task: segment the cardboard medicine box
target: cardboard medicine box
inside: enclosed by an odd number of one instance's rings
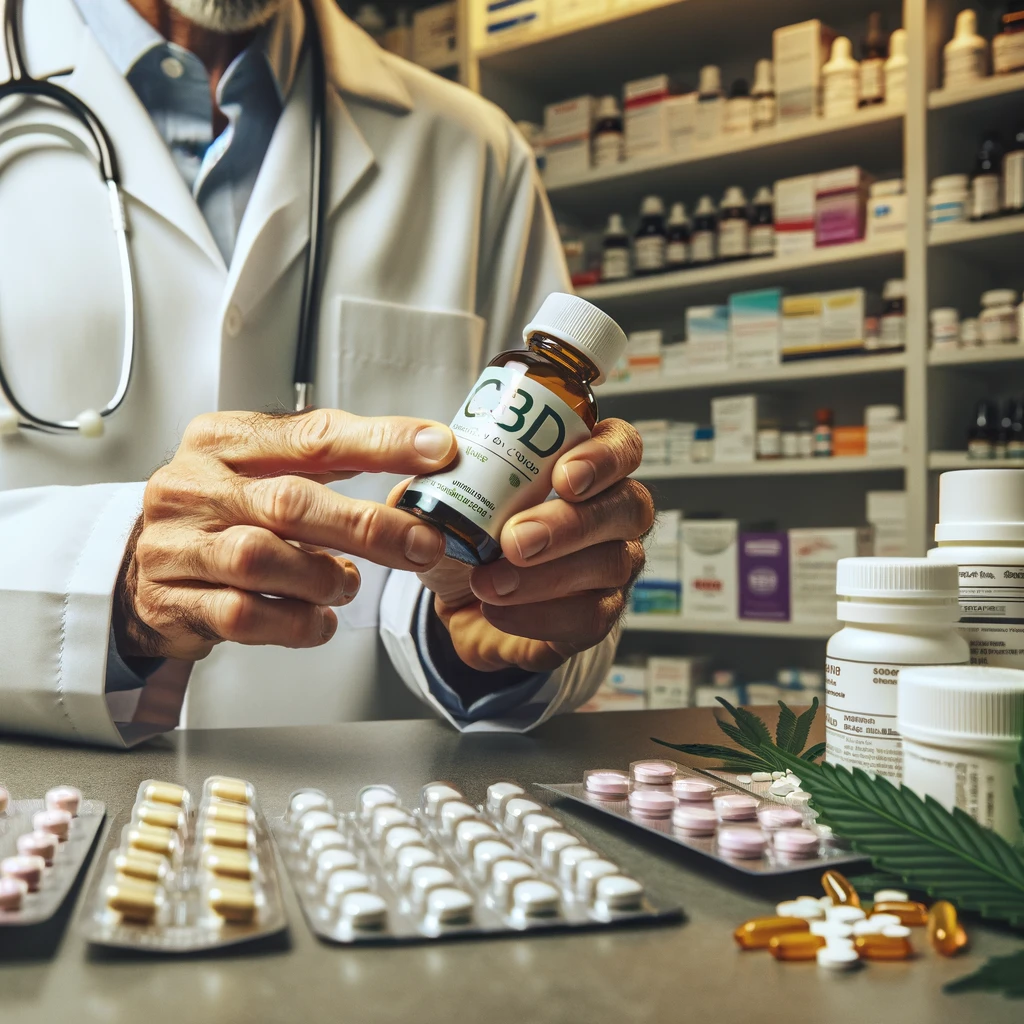
[[[683,604],[684,615],[689,618],[722,621],[736,621],[738,617],[738,568],[737,557],[738,523],[734,520],[685,520],[681,523]]]
[[[787,532],[744,532],[739,535],[739,618],[766,621],[788,621],[790,616],[789,555],[789,540]]]

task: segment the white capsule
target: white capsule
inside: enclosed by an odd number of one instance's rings
[[[314,832],[321,829],[338,830],[338,820],[334,814],[320,809],[312,809],[304,812],[297,820],[298,830],[307,842]]]
[[[776,770],[771,773],[771,778],[774,780],[779,780],[784,778],[786,773],[783,771]]]
[[[772,773],[761,771],[756,771],[751,774],[751,780],[755,783],[768,782],[772,780]]]
[[[84,437],[91,438],[98,438],[104,435],[104,422],[100,413],[92,409],[88,409],[82,411],[75,420],[76,427],[79,434]]]
[[[875,892],[873,899],[875,903],[891,901],[904,902],[908,901],[909,897],[907,892],[901,890],[891,889],[883,889]]]
[[[802,779],[793,773],[791,769],[788,769],[786,773],[786,778],[793,783],[799,788],[802,784]]]
[[[785,795],[786,802],[791,805],[801,807],[807,805],[812,798],[812,794],[808,792],[800,790],[795,790]]]
[[[769,789],[770,793],[777,796],[786,796],[796,790],[796,786],[784,778],[773,782]]]

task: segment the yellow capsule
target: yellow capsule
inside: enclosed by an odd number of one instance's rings
[[[203,829],[202,837],[204,844],[244,849],[252,845],[254,838],[252,830],[245,826],[230,822],[214,821],[206,824]]]
[[[256,866],[253,858],[247,851],[228,847],[214,847],[207,848],[203,855],[203,864],[206,869],[217,876],[245,880],[251,879],[255,871]]]
[[[119,914],[124,919],[139,923],[149,923],[153,921],[164,904],[165,897],[161,886],[135,879],[121,879],[107,887],[105,894],[107,907]]]
[[[145,801],[136,807],[135,814],[137,820],[149,825],[183,831],[186,826],[186,820],[184,812],[170,804]]]
[[[211,910],[226,921],[239,924],[251,923],[256,914],[257,903],[254,891],[249,883],[233,881],[219,881],[208,890],[207,901]]]
[[[213,796],[226,801],[246,804],[251,802],[251,792],[252,788],[249,783],[242,779],[220,776],[213,776],[208,781],[209,793]]]
[[[854,947],[862,959],[873,960],[902,960],[910,958],[913,954],[913,947],[906,937],[889,936],[879,933],[857,935],[854,939]]]
[[[928,912],[926,907],[921,903],[913,901],[883,901],[873,904],[872,914],[892,914],[900,918],[901,923],[906,926],[922,926],[926,924],[928,919]]]
[[[825,895],[831,899],[834,905],[846,905],[860,908],[860,899],[856,890],[852,885],[840,872],[830,869],[822,875],[821,882]]]
[[[809,922],[801,918],[779,917],[774,916],[749,920],[737,928],[734,933],[734,939],[743,949],[759,949],[768,948],[772,938],[784,934],[800,932],[809,932],[810,926]]]
[[[216,799],[212,799],[204,808],[205,817],[210,820],[221,821],[250,826],[255,823],[255,815],[251,808],[243,804]]]
[[[130,849],[147,851],[159,854],[169,858],[174,857],[179,849],[179,837],[173,830],[140,823],[128,829],[127,842]]]
[[[160,882],[168,875],[170,866],[167,857],[141,849],[133,849],[126,853],[118,853],[115,858],[115,868],[120,876],[125,876],[150,882]]]
[[[162,782],[151,782],[146,788],[143,795],[146,801],[171,804],[181,808],[187,802],[188,792],[184,787],[174,784]]]
[[[810,934],[809,932],[795,932],[791,933],[775,935],[769,941],[768,948],[774,958],[781,961],[803,961],[816,959],[818,949],[826,945],[826,939],[822,936]]]
[[[949,957],[954,956],[966,948],[968,941],[966,933],[959,921],[955,907],[949,901],[937,901],[930,909],[927,922],[927,933],[930,944],[941,955]]]

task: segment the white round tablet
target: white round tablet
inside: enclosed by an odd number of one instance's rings
[[[316,859],[316,869],[315,878],[318,885],[324,885],[332,873],[338,870],[354,870],[358,868],[358,859],[353,853],[347,850],[333,848],[322,851]]]
[[[459,790],[447,783],[435,782],[425,786],[421,793],[421,802],[424,810],[429,817],[436,817],[442,805],[449,800],[463,800],[463,795]]]
[[[541,879],[527,879],[517,883],[513,890],[513,911],[525,917],[553,916],[559,911],[559,894],[556,887]]]
[[[816,956],[818,965],[823,968],[836,971],[844,971],[854,969],[859,963],[859,956],[855,949],[843,945],[828,944],[818,949]]]
[[[325,901],[328,906],[333,907],[337,906],[348,893],[369,890],[370,880],[366,874],[357,870],[337,870],[328,877],[325,888]]]
[[[452,800],[443,804],[440,809],[439,815],[442,833],[446,836],[453,837],[457,826],[461,821],[478,817],[477,809],[464,801]]]
[[[864,910],[858,907],[847,905],[837,905],[826,910],[827,921],[846,924],[852,924],[858,920],[862,920],[867,916]]]
[[[535,801],[522,797],[513,797],[504,804],[504,828],[513,834],[518,835],[523,819],[529,814],[543,812],[542,806]]]
[[[420,906],[424,905],[427,897],[433,889],[454,884],[455,878],[451,871],[439,865],[424,865],[411,870],[409,885],[414,902]]]
[[[332,809],[330,799],[321,791],[308,789],[295,792],[290,798],[288,815],[289,821],[294,821],[307,811],[316,809],[330,812]]]
[[[512,891],[515,886],[522,881],[536,876],[536,872],[533,866],[524,861],[510,858],[495,861],[492,869],[490,890],[495,903],[501,910],[508,910],[511,900]]]
[[[515,856],[515,852],[509,844],[499,839],[485,839],[474,846],[473,851],[473,857],[474,869],[478,878],[483,881],[487,881],[493,867],[498,861]]]
[[[473,898],[466,892],[456,887],[446,886],[431,890],[427,900],[427,916],[440,924],[450,924],[465,923],[472,919],[474,907]]]
[[[611,911],[621,911],[634,910],[640,907],[644,894],[644,888],[636,879],[623,875],[608,875],[598,880],[595,890],[594,902],[596,906],[602,906]]]
[[[379,894],[367,892],[353,892],[344,897],[341,907],[341,917],[353,927],[362,929],[381,928],[386,924],[388,914],[387,903]]]
[[[890,901],[894,901],[903,902],[908,901],[909,897],[907,892],[901,890],[891,889],[883,889],[875,892],[873,899],[875,903]]]
[[[541,813],[532,813],[523,817],[521,824],[522,843],[527,852],[534,854],[539,852],[540,838],[548,831],[561,828],[561,823],[554,817]]]
[[[388,829],[397,825],[414,825],[414,819],[408,812],[401,808],[393,805],[386,805],[374,809],[370,817],[370,828],[371,836],[375,841],[379,841]]]
[[[424,846],[404,846],[397,854],[395,858],[395,866],[397,881],[404,886],[408,884],[412,872],[415,868],[425,865],[435,865],[440,863],[440,858],[436,853]]]
[[[386,860],[393,861],[399,851],[404,848],[411,846],[424,845],[424,835],[418,828],[409,826],[396,826],[389,829],[384,839],[384,855]]]
[[[593,897],[593,892],[598,880],[605,876],[619,873],[619,867],[612,862],[601,858],[594,860],[587,860],[578,865],[576,875],[576,896],[589,903]]]
[[[459,823],[456,827],[456,845],[459,855],[469,858],[478,844],[483,841],[496,838],[498,834],[496,829],[489,822],[473,819],[468,819]]]
[[[600,855],[596,851],[581,845],[575,845],[564,848],[558,855],[558,869],[560,881],[570,887],[574,887],[578,866],[585,861],[599,859]]]
[[[390,786],[374,785],[362,788],[357,796],[361,815],[364,820],[369,820],[376,809],[383,806],[397,806],[400,802],[398,795]]]
[[[520,796],[525,794],[525,790],[517,784],[508,782],[499,782],[488,786],[486,804],[489,813],[496,817],[501,814],[505,803],[514,796]]]
[[[541,838],[540,851],[542,866],[548,870],[554,870],[557,865],[558,858],[562,850],[582,844],[579,839],[566,831],[560,829],[546,832]]]

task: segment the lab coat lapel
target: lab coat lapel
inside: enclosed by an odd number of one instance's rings
[[[81,43],[72,74],[58,81],[90,106],[110,134],[121,171],[123,189],[132,197],[152,209],[173,228],[185,234],[223,271],[224,261],[203,216],[176,167],[168,149],[149,115],[130,86],[114,67],[91,32],[83,27]]]

